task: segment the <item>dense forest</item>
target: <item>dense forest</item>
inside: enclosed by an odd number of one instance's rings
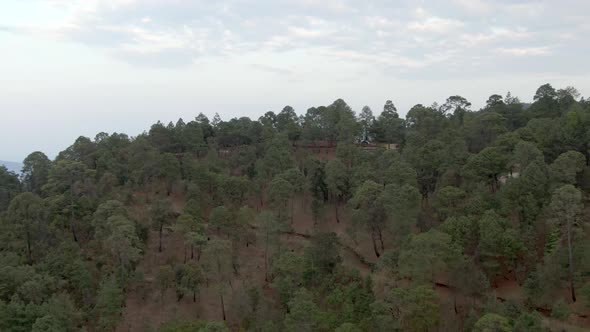
[[[51,161],[42,151],[28,154],[19,175],[0,167],[0,331],[8,331],[373,331],[582,331],[590,326],[590,168],[590,104],[574,88],[556,89],[547,83],[538,88],[531,104],[512,96],[491,95],[481,110],[472,110],[471,103],[461,96],[451,96],[442,104],[414,105],[403,119],[392,101],[387,101],[379,115],[366,106],[356,113],[340,98],[328,106],[312,107],[300,116],[288,105],[278,113],[268,112],[257,120],[241,117],[225,121],[200,114],[192,120],[166,124],[159,122],[135,138],[121,133],[98,133],[94,139],[81,137]]]

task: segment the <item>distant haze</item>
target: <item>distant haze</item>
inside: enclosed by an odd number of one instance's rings
[[[378,114],[387,98],[393,100],[402,116],[414,104],[442,103],[450,95],[460,94],[473,103],[474,109],[481,107],[489,95],[511,93],[529,102],[539,85],[550,82],[556,89],[574,85],[585,97],[590,92],[589,23],[590,1],[474,0],[435,1],[269,0],[262,1],[108,0],[3,1],[0,5],[0,39],[2,47],[0,66],[0,159],[19,161],[37,149],[53,158],[81,135],[92,138],[99,132],[123,132],[136,136],[156,121],[192,120],[200,111],[211,118],[217,111],[224,120],[238,116],[248,116],[255,119],[267,111],[278,111],[290,104],[301,115],[311,106],[326,105],[341,97],[357,112],[367,104]]]
[[[14,162],[4,161],[0,160],[0,165],[4,165],[8,170],[13,172],[17,174],[20,174],[22,169],[22,164],[18,162]]]

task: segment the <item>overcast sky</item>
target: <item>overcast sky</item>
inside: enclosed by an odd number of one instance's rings
[[[192,120],[200,111],[211,117],[217,111],[225,121],[234,116],[258,117],[268,110],[278,112],[286,105],[292,105],[300,115],[312,106],[325,105],[341,97],[358,112],[364,104],[379,113],[386,99],[392,99],[403,115],[415,103],[443,102],[450,95],[461,94],[479,108],[492,93],[504,94],[509,90],[524,101],[530,101],[537,87],[548,82],[558,88],[573,85],[586,97],[590,94],[589,58],[590,0],[538,1],[478,0],[433,1],[349,0],[217,0],[2,0],[0,6],[0,160],[21,161],[30,151],[41,150],[53,157],[81,135],[92,137],[100,131],[138,134],[157,121]]]

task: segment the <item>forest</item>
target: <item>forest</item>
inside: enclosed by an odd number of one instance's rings
[[[431,331],[584,331],[590,328],[590,121],[590,105],[573,86],[559,90],[546,83],[537,89],[530,104],[514,96],[493,94],[478,111],[463,96],[450,96],[443,104],[415,105],[402,118],[390,99],[375,113],[367,106],[356,112],[341,98],[326,106],[312,107],[299,116],[290,105],[277,112],[268,112],[256,120],[240,116],[224,122],[217,114],[211,120],[201,113],[188,122],[156,123],[135,138],[122,133],[99,133],[93,138],[81,137],[51,160],[39,150],[26,156],[20,175],[0,166],[0,331],[152,331],[157,332],[286,331],[290,332]]]

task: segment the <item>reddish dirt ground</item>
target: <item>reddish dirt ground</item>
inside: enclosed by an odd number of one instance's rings
[[[159,327],[162,323],[172,320],[222,320],[221,307],[217,285],[214,281],[200,290],[195,304],[189,296],[177,301],[174,290],[169,290],[161,297],[156,281],[156,273],[161,265],[183,263],[185,250],[181,236],[168,228],[163,237],[163,253],[157,252],[158,233],[152,232],[144,257],[138,269],[143,273],[144,281],[139,283],[128,292],[123,321],[116,331],[145,331]],[[335,232],[339,237],[342,247],[343,265],[359,270],[363,276],[371,273],[371,265],[378,261],[373,251],[371,240],[363,230],[357,232],[355,242],[347,229],[350,225],[349,215],[343,205],[339,207],[340,224],[336,222],[334,205],[327,204],[320,218],[315,223],[311,213],[310,200],[303,197],[296,197],[293,203],[293,233],[281,235],[282,244],[300,253],[307,243],[309,237],[315,230]],[[232,297],[240,292],[246,283],[259,285],[270,292],[264,280],[264,252],[261,244],[242,248],[240,252],[240,275],[231,277],[232,287],[225,287],[224,299],[228,320],[233,329],[238,330],[236,313],[240,312],[232,304],[238,300]],[[521,302],[523,298],[522,288],[512,280],[501,281],[495,290],[496,296]],[[579,302],[571,307],[574,313],[568,323],[578,326],[590,327],[590,320],[588,312]],[[440,297],[441,307],[449,318],[454,313],[452,309],[453,297],[452,290],[443,286],[437,286],[436,290]],[[380,297],[386,290],[391,279],[384,271],[373,274],[375,293]],[[184,197],[172,193],[171,198],[175,212],[181,212],[184,206]],[[569,328],[569,325],[550,319],[546,319],[547,324],[553,328]],[[131,213],[137,218],[145,218],[145,210],[138,206]],[[392,239],[384,237],[385,249],[393,247]],[[144,203],[147,199],[146,195],[137,195],[136,200]],[[446,329],[457,330],[457,325],[440,327]],[[257,199],[250,199],[250,203],[256,208]]]

